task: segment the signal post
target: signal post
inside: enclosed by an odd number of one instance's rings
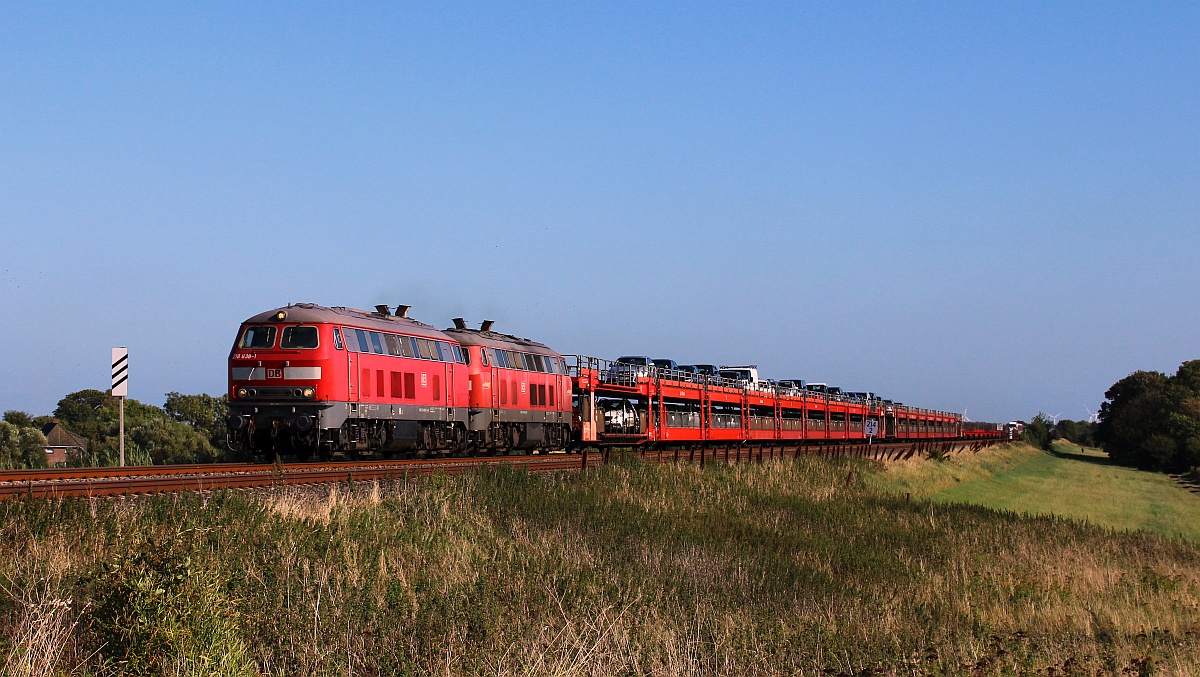
[[[128,392],[128,349],[124,347],[114,347],[111,352],[112,357],[111,364],[111,395],[118,398],[119,408],[119,466],[125,466],[124,402]]]

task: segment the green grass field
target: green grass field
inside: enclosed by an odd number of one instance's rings
[[[1118,469],[1014,446],[968,457],[885,466],[860,459],[790,458],[734,465],[657,465],[626,458],[589,471],[533,475],[505,468],[419,481],[157,496],[133,500],[15,500],[0,504],[0,675],[330,676],[334,675],[631,675],[1193,675],[1200,652],[1200,543],[1142,532],[1117,532],[1057,516],[1031,517],[969,504],[895,494],[901,481],[930,495],[977,486],[1023,487],[1031,506],[1070,505],[1070,472],[1102,471],[1096,486],[1113,495]]]
[[[950,458],[941,463],[927,461],[899,464],[882,472],[884,483],[900,491],[942,502],[962,502],[1034,515],[1053,514],[1119,530],[1141,530],[1200,542],[1200,497],[1185,491],[1164,474],[1140,471],[1111,465],[1106,454],[1096,449],[1083,450],[1073,445],[1057,444],[1053,455],[1025,445],[1013,445],[1004,449]]]

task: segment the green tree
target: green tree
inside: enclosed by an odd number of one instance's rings
[[[128,451],[137,448],[141,459],[150,459],[156,464],[213,462],[223,458],[223,434],[219,448],[212,443],[215,431],[214,419],[218,404],[224,399],[169,393],[167,398],[173,408],[169,411],[131,399],[125,400],[125,422]],[[89,450],[86,457],[68,459],[73,465],[111,465],[116,462],[119,444],[119,434],[117,400],[106,393],[95,390],[85,390],[69,394],[60,401],[54,413],[67,428],[89,440]]]
[[[1051,419],[1043,413],[1039,412],[1024,428],[1023,437],[1025,441],[1038,448],[1049,450],[1053,439]]]
[[[19,427],[33,427],[33,417],[29,414],[25,412],[17,410],[9,410],[4,412],[3,417],[3,421]]]
[[[47,443],[45,436],[37,429],[30,427],[21,427],[6,421],[0,421],[0,467],[9,468],[44,468],[48,466],[45,450]]]
[[[1117,463],[1153,470],[1183,470],[1200,465],[1200,359],[1182,363],[1175,375],[1170,376],[1157,372],[1136,372],[1118,381],[1105,394],[1106,400],[1100,407],[1100,422],[1095,431],[1096,438]]]
[[[1095,446],[1094,432],[1095,424],[1085,421],[1076,421],[1064,419],[1059,421],[1054,427],[1053,433],[1056,438],[1064,439],[1078,445],[1085,446]]]
[[[227,396],[214,397],[208,394],[186,395],[175,392],[168,392],[163,409],[171,419],[188,424],[205,435],[214,448],[221,449],[225,448],[226,434],[225,418],[228,410],[227,403]]]

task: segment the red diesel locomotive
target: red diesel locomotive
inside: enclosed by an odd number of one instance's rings
[[[609,362],[577,355],[568,360],[541,343],[493,331],[489,320],[476,331],[456,317],[454,327],[442,331],[407,317],[408,306],[377,306],[375,311],[297,304],[255,315],[243,323],[229,358],[229,429],[231,446],[268,458],[280,453],[308,456],[414,453],[501,453],[562,449],[572,444],[681,446],[710,445],[767,445],[838,442],[977,438],[994,434],[965,429],[959,414],[908,407],[863,393],[842,394],[836,389],[805,390],[796,382],[759,382],[756,368],[731,368],[717,376],[652,364],[647,360]]]
[[[299,304],[258,314],[243,323],[229,359],[229,432],[233,446],[267,456],[284,451],[305,458],[313,455],[414,452],[504,451],[514,449],[561,448],[569,442],[571,413],[570,382],[563,357],[541,344],[483,329],[474,331],[462,326],[444,332],[407,317],[407,306],[398,306],[394,315],[385,305],[373,311]]]

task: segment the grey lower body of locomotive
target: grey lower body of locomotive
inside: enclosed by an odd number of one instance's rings
[[[315,452],[325,456],[335,453],[457,452],[475,450],[562,448],[570,442],[570,413],[556,411],[472,409],[453,407],[336,402],[320,403],[262,402],[253,404],[231,405],[226,422],[229,432],[230,448],[265,455],[288,453],[306,458]]]

